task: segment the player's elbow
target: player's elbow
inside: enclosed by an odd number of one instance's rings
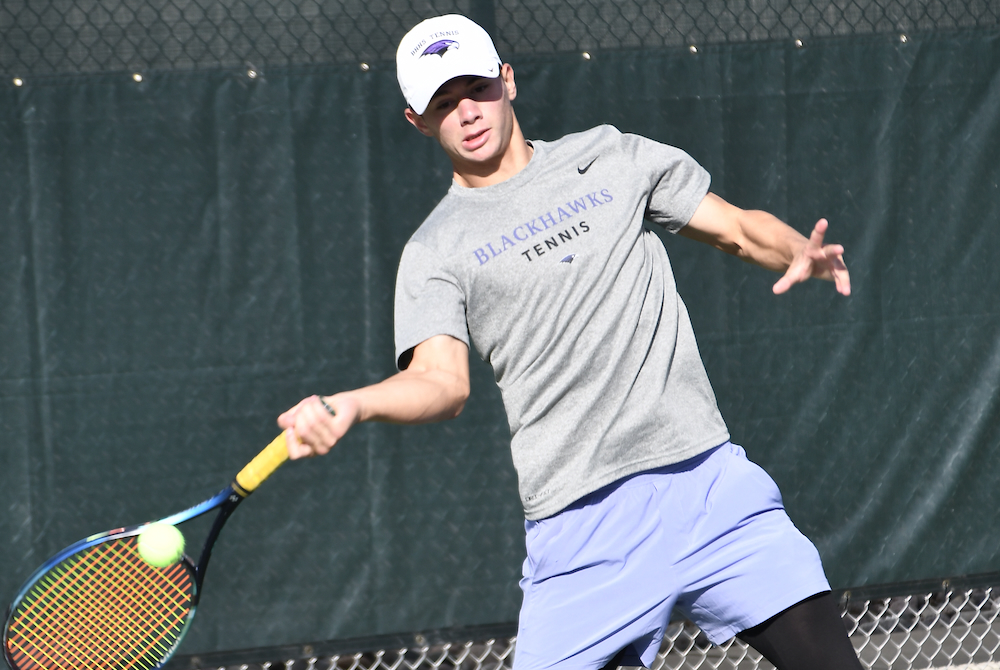
[[[466,403],[471,393],[469,379],[456,378],[451,385],[449,391],[450,401],[445,419],[453,419],[458,417],[464,409]]]
[[[436,422],[454,419],[460,415],[470,394],[470,386],[468,378],[463,375],[448,371],[437,370],[430,373],[426,378],[430,383],[425,389],[424,409],[416,423]]]

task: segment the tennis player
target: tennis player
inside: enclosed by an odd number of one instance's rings
[[[512,105],[517,95],[513,69],[501,61],[487,32],[464,16],[446,15],[423,21],[402,38],[397,55],[397,76],[408,106],[404,116],[421,133],[438,141],[453,165],[453,186],[405,246],[398,270],[395,303],[396,374],[375,386],[306,399],[280,416],[292,459],[326,453],[359,421],[383,421],[415,424],[456,417],[469,396],[469,345],[493,367],[509,420],[513,458],[526,519],[526,545],[515,669],[587,669],[652,663],[674,607],[695,622],[716,644],[738,635],[782,670],[859,669],[814,545],[789,521],[774,481],[733,443],[718,408],[663,246],[643,219],[779,273],[777,295],[810,278],[829,279],[843,296],[851,292],[841,246],[824,244],[827,221],[816,223],[808,239],[766,212],[742,210],[709,192],[710,178],[704,169],[683,151],[605,125],[552,142],[525,141]]]

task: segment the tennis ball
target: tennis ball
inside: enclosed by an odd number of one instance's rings
[[[138,550],[140,555],[146,562],[155,567],[162,568],[176,563],[183,554],[185,543],[183,534],[173,525],[162,523],[151,523],[138,535]]]

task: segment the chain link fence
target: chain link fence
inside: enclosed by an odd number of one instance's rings
[[[890,595],[838,592],[845,626],[864,666],[876,670],[901,670],[986,663],[1000,659],[1000,573],[983,578],[970,578],[963,582],[913,583],[879,588],[880,593],[894,592],[906,595]],[[515,629],[511,626],[476,635],[472,632],[449,634],[422,634],[382,641],[356,642],[352,652],[350,642],[330,643],[278,649],[220,653],[209,657],[187,656],[173,659],[166,670],[504,670],[511,668],[516,644]],[[720,646],[713,645],[693,623],[678,620],[671,625],[652,670],[773,670],[773,666],[740,640],[734,639]]]
[[[663,47],[852,35],[885,34],[996,27],[1000,16],[1000,0],[360,0],[4,0],[0,5],[0,72],[10,77],[127,71],[208,69],[250,66],[260,68],[313,64],[342,64],[391,61],[400,37],[422,17],[459,11],[477,20],[492,33],[504,58],[525,54]]]

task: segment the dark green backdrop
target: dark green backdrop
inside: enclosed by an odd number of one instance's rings
[[[404,242],[448,186],[451,173],[436,146],[406,125],[392,67],[375,65],[369,73],[346,67],[270,71],[251,81],[243,72],[151,73],[139,84],[126,75],[82,76],[0,87],[0,422],[5,440],[0,454],[0,599],[7,602],[35,566],[63,545],[94,532],[165,515],[213,494],[276,433],[275,416],[305,395],[374,382],[393,371],[391,307],[395,265]],[[846,244],[855,293],[847,300],[819,281],[777,298],[769,290],[775,276],[683,239],[666,240],[716,391],[734,437],[779,480],[792,517],[818,544],[835,587],[845,587],[1000,569],[995,531],[1000,362],[1000,189],[1000,52],[996,33],[966,32],[950,36],[829,40],[805,45],[763,44],[676,50],[537,56],[516,60],[519,121],[529,137],[550,139],[603,122],[683,147],[712,171],[715,191],[743,206],[768,209],[805,231],[822,215],[831,219],[830,239]],[[430,427],[361,426],[328,458],[285,466],[231,520],[216,549],[204,599],[184,652],[230,649],[514,620],[520,600],[521,520],[502,409],[488,369],[476,360],[473,398],[458,421]]]

